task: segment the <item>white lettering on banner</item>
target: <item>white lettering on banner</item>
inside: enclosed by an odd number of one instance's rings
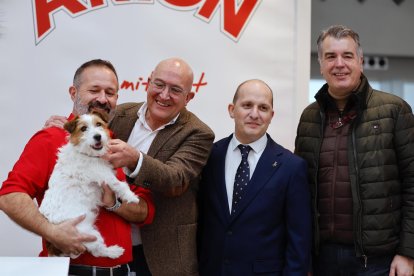
[[[147,82],[148,78],[144,79],[143,77],[138,77],[137,81],[133,81],[123,80],[120,85],[120,90],[131,90],[132,92],[140,90],[142,87],[141,91],[146,92],[148,88],[149,83]],[[205,86],[209,83],[205,81],[204,80],[205,73],[203,71],[198,81],[193,83],[193,91],[191,92],[198,93],[200,89],[200,88]]]
[[[263,0],[158,0],[160,3],[169,8],[177,10],[192,10],[197,9],[195,16],[200,19],[206,22],[210,22],[217,9],[221,6],[221,31],[233,40],[237,42],[247,25],[259,4]],[[64,11],[72,17],[76,17],[95,10],[107,7],[108,5],[107,0],[91,0],[87,1],[81,0],[32,0],[35,35],[35,43],[38,44],[55,29],[55,24],[53,15],[57,12]],[[155,0],[112,0],[113,5],[129,4],[153,4]]]

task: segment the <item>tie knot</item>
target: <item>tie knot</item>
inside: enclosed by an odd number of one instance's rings
[[[249,153],[251,149],[252,148],[248,145],[239,144],[238,147],[241,153],[242,157],[242,159],[247,159]]]

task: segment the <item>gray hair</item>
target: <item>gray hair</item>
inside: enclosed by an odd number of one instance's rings
[[[362,48],[360,44],[360,41],[358,33],[347,27],[342,25],[335,25],[331,26],[327,29],[322,31],[319,36],[317,40],[318,60],[320,63],[322,56],[322,43],[325,39],[325,38],[329,36],[338,39],[349,37],[353,39],[357,45],[357,53],[358,57],[362,57],[363,56],[363,52]]]

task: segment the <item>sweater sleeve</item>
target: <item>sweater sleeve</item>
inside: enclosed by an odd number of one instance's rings
[[[394,138],[396,151],[398,159],[398,165],[400,173],[400,177],[402,182],[401,188],[402,204],[402,219],[399,246],[397,252],[398,254],[414,258],[414,117],[410,106],[405,102],[403,102],[396,121]]]
[[[39,203],[43,198],[44,193],[47,188],[47,184],[56,162],[58,148],[66,143],[66,132],[62,129],[52,127],[38,132],[29,140],[19,158],[8,175],[7,179],[4,181],[0,190],[0,195],[2,195],[17,192],[25,193],[32,197],[37,199]]]

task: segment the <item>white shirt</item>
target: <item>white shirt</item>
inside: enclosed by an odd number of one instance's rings
[[[225,176],[226,188],[229,208],[230,212],[232,207],[233,192],[235,176],[238,167],[241,161],[241,154],[238,145],[241,144],[233,133],[233,136],[228,146],[225,162]],[[248,158],[249,165],[250,169],[250,179],[253,174],[257,164],[266,146],[268,138],[266,134],[260,138],[252,143],[248,144],[252,149],[249,153]]]
[[[144,103],[138,111],[138,119],[135,124],[128,139],[127,143],[132,146],[140,152],[140,157],[138,161],[137,166],[133,172],[126,168],[123,168],[125,174],[132,178],[136,177],[141,169],[144,157],[143,153],[147,153],[152,143],[159,131],[163,129],[168,125],[174,124],[178,118],[179,114],[168,123],[164,125],[153,131],[149,126],[145,120],[145,116],[147,109],[147,103]],[[137,245],[142,244],[142,242],[139,228],[136,224],[132,223],[131,236],[132,234],[132,242],[133,246]]]

